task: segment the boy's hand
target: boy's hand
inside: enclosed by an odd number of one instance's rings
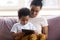
[[[36,31],[34,31],[37,36],[38,34],[38,32]]]
[[[15,38],[16,39],[21,39],[24,35],[26,33],[20,32],[18,33],[17,34]]]
[[[16,33],[18,34],[16,35],[20,37],[25,35],[25,33],[24,32],[23,32]]]

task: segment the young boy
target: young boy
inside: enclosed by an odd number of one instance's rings
[[[28,29],[28,30],[33,30],[36,31],[36,29],[35,26],[32,23],[29,22],[29,19],[30,17],[29,16],[30,15],[30,10],[28,8],[23,8],[18,11],[18,18],[19,18],[19,22],[13,25],[13,27],[12,27],[11,31],[14,39],[14,40],[28,40],[29,39],[30,40],[32,36],[34,36],[34,40],[35,40],[37,37],[35,38],[36,35],[33,34],[32,35],[29,35],[25,37],[22,37],[25,34],[22,32],[22,29]],[[32,40],[33,40],[33,37]],[[30,38],[30,39],[29,38]]]

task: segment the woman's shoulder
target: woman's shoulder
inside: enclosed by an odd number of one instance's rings
[[[35,22],[41,22],[47,20],[45,16],[38,16],[40,17],[32,18],[31,17],[30,21]]]
[[[47,18],[44,16],[39,16],[37,17],[36,18],[36,19],[41,20],[45,20]]]

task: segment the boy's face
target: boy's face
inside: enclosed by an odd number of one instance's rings
[[[22,16],[21,19],[21,24],[24,25],[28,23],[29,17],[30,16]]]

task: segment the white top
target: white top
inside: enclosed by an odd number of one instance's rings
[[[40,18],[34,17],[36,18],[30,18],[30,22],[36,27],[39,34],[41,33],[42,29],[42,27],[48,26],[48,23],[46,18],[42,16],[38,17]]]
[[[11,30],[11,32],[18,33],[16,32],[21,32],[23,28],[24,29],[35,30],[36,30],[35,26],[31,23],[29,22],[25,25],[23,25],[19,23],[14,24]]]

